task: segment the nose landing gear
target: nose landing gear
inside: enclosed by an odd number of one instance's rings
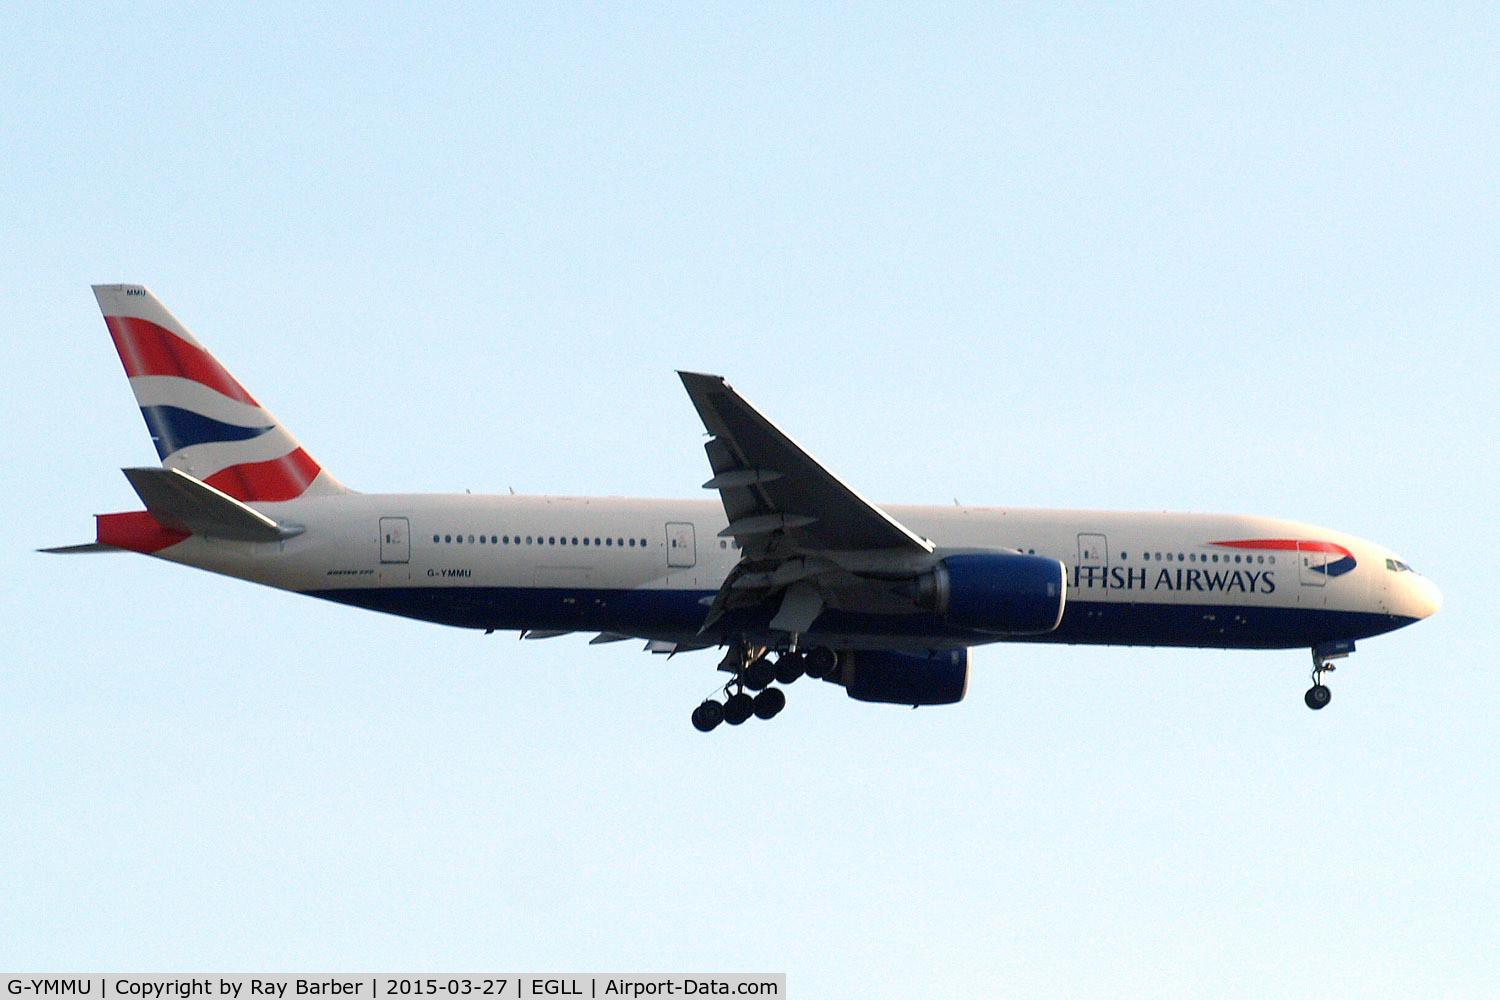
[[[1331,702],[1331,690],[1323,682],[1323,674],[1332,672],[1337,668],[1331,661],[1346,657],[1355,650],[1354,640],[1345,640],[1321,644],[1312,649],[1313,668],[1312,673],[1313,686],[1305,693],[1304,700],[1307,707],[1313,710],[1321,710]]]

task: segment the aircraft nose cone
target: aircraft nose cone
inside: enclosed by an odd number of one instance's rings
[[[1432,582],[1424,577],[1413,577],[1408,583],[1409,600],[1413,616],[1417,618],[1425,618],[1433,614],[1441,608],[1443,601],[1442,593]]]

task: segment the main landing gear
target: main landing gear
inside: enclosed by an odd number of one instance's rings
[[[723,689],[726,696],[723,702],[709,698],[692,712],[692,723],[699,732],[711,732],[722,722],[738,726],[752,717],[768,721],[787,705],[784,690],[772,684],[789,685],[804,674],[814,677],[823,677],[837,661],[831,650],[815,649],[811,653],[785,652],[778,654],[775,660],[768,659],[766,649],[734,646],[721,665],[734,673],[734,678]]]
[[[1323,674],[1332,672],[1337,668],[1331,661],[1346,657],[1355,650],[1354,640],[1347,640],[1322,644],[1312,649],[1313,668],[1312,673],[1313,686],[1305,693],[1304,700],[1307,707],[1313,710],[1321,710],[1331,702],[1331,690],[1323,682]]]

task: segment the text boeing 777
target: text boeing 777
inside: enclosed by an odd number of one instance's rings
[[[716,375],[679,373],[706,430],[713,500],[594,499],[535,496],[360,494],[338,483],[143,286],[109,285],[93,289],[163,465],[123,470],[147,509],[97,516],[97,542],[47,551],[125,550],[346,604],[467,629],[519,630],[529,639],[586,631],[596,644],[635,637],[656,653],[724,646],[725,700],[706,699],[691,716],[698,729],[776,715],[786,703],[781,688],[805,674],[841,684],[853,699],[909,705],[957,703],[967,689],[971,646],[1001,641],[1311,650],[1314,664],[1307,705],[1322,709],[1331,698],[1321,676],[1360,639],[1400,628],[1434,613],[1442,601],[1437,588],[1387,549],[1341,532],[1254,516],[873,505],[820,465]]]

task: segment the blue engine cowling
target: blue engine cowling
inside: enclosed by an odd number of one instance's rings
[[[887,651],[856,650],[843,653],[842,677],[848,696],[862,701],[916,706],[950,704],[960,701],[965,695],[968,679],[969,649],[918,654]]]
[[[1062,618],[1066,597],[1066,569],[1060,561],[1044,557],[1014,553],[993,552],[956,554],[944,558],[936,568],[918,579],[916,592],[919,605],[940,614],[949,624],[983,633],[1002,635],[1044,634],[1057,628]]]

